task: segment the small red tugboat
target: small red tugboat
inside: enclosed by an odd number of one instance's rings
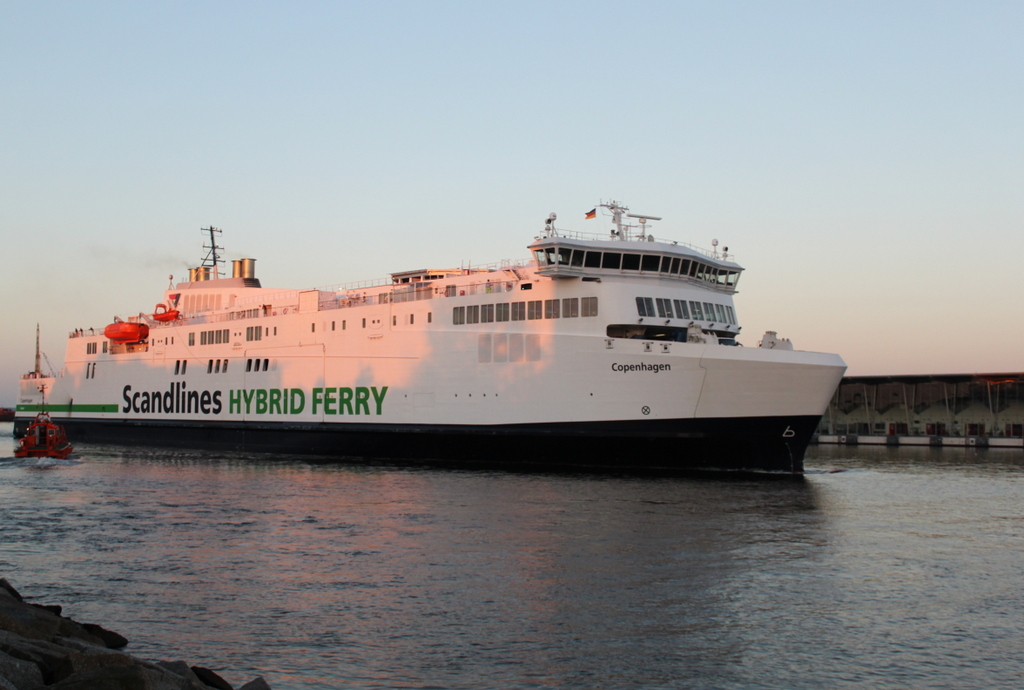
[[[49,457],[59,459],[66,459],[74,449],[68,441],[63,427],[53,423],[46,412],[40,412],[35,418],[33,422],[28,428],[24,437],[20,439],[19,445],[15,450],[15,457]]]

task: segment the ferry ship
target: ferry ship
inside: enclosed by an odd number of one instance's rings
[[[611,218],[609,233],[590,235],[559,230],[552,213],[530,246],[530,260],[470,268],[425,269],[392,273],[389,279],[317,289],[264,288],[255,276],[255,259],[233,260],[231,277],[221,276],[220,230],[208,227],[207,255],[184,282],[170,285],[155,308],[98,329],[75,330],[68,337],[64,369],[48,376],[38,368],[21,379],[14,434],[22,433],[37,412],[46,411],[76,442],[113,442],[382,460],[527,466],[555,469],[599,467],[627,470],[743,470],[802,473],[804,452],[846,368],[839,355],[795,350],[791,342],[768,331],[755,346],[742,347],[734,297],[743,270],[715,240],[711,250],[654,238],[649,225],[659,217],[633,214],[621,203],[607,201],[588,214]]]

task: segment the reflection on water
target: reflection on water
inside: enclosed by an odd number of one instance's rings
[[[81,448],[82,464],[39,472],[13,462],[0,463],[0,570],[27,594],[65,605],[70,616],[107,625],[132,639],[129,650],[148,658],[184,658],[226,671],[233,683],[264,674],[275,688],[682,687],[995,686],[1015,684],[1020,674],[1022,561],[1020,456],[994,459],[983,450],[966,466],[944,451],[813,447],[808,466],[820,471],[801,482],[631,478],[365,467],[266,457],[94,447]]]

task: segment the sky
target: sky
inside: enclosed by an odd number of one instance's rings
[[[571,2],[29,2],[2,0],[0,18],[0,405],[13,406],[20,374],[32,368],[36,322],[53,369],[61,367],[67,333],[153,308],[169,282],[203,259],[201,227],[220,227],[227,258],[253,257],[265,287],[304,288],[385,277],[395,271],[520,259],[551,211],[565,230],[604,232],[607,220],[585,221],[583,215],[602,200],[619,199],[635,212],[663,217],[653,234],[706,247],[717,238],[745,269],[735,300],[747,347],[773,329],[802,349],[841,353],[852,375],[1024,371],[1021,249],[1024,201],[1024,2],[967,2]]]

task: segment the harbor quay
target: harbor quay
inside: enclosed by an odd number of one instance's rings
[[[844,376],[836,390],[813,438],[816,443],[845,444],[960,446],[1024,448],[1024,373],[980,373],[888,376]]]

